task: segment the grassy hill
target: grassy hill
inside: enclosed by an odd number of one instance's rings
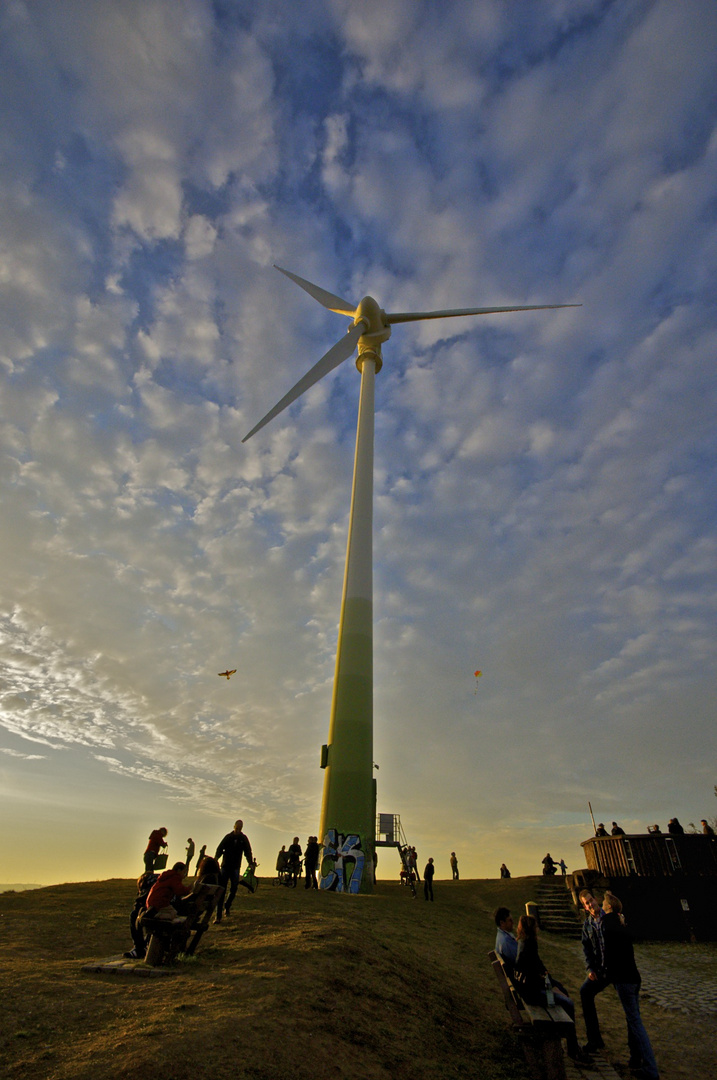
[[[436,882],[433,905],[394,883],[379,883],[374,895],[356,897],[276,888],[265,880],[256,894],[239,894],[231,919],[207,933],[196,957],[176,964],[177,976],[147,979],[82,973],[83,962],[119,954],[131,945],[126,923],[135,893],[134,881],[118,880],[63,885],[0,896],[3,1003],[0,1051],[8,1075],[35,1080],[107,1080],[111,1077],[175,1080],[223,1075],[254,1080],[353,1078],[357,1080],[460,1080],[525,1080],[525,1066],[486,955],[494,941],[493,909],[503,902],[518,915],[532,896],[534,877],[505,881]],[[584,972],[576,944],[545,933],[540,950],[548,966],[576,993]],[[600,998],[606,1038],[624,1058],[624,1021],[613,991]],[[674,1016],[670,1039],[695,1039],[694,1025]],[[677,1043],[672,1078],[697,1075],[680,1069],[680,1049]],[[651,1035],[658,1020],[644,1009]],[[660,1039],[656,1039],[660,1061],[666,1063]]]

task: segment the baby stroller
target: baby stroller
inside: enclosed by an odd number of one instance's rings
[[[297,856],[292,856],[287,854],[286,859],[277,861],[277,876],[273,883],[276,885],[282,885],[289,888],[295,888],[298,880],[301,875],[303,860]]]

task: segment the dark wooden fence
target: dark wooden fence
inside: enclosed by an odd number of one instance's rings
[[[659,834],[636,834],[613,837],[594,837],[582,843],[588,868],[610,878],[635,876],[648,877],[694,876],[703,877],[717,877],[717,838],[700,834],[688,834],[681,835]]]

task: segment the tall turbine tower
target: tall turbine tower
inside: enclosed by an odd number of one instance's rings
[[[376,810],[375,783],[373,779],[373,677],[372,540],[374,414],[374,380],[382,365],[381,345],[389,338],[393,324],[438,318],[580,306],[575,304],[479,308],[388,314],[368,295],[356,306],[278,266],[279,270],[331,311],[353,319],[347,333],[295,385],[241,441],[246,441],[358,348],[357,367],[361,375],[361,384],[349,527],[328,744],[322,748],[322,764],[325,774],[319,836],[323,844],[321,886],[352,892],[371,892],[374,878],[374,853]]]

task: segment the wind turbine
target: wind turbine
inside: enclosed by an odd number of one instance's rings
[[[347,332],[244,437],[245,442],[359,348],[356,365],[361,375],[361,382],[349,528],[328,743],[322,748],[321,763],[325,773],[319,837],[323,844],[321,887],[356,892],[370,892],[373,886],[376,809],[376,789],[373,774],[373,669],[372,542],[374,418],[374,378],[382,366],[381,345],[389,339],[394,324],[440,318],[573,307],[577,304],[488,307],[387,314],[371,296],[365,296],[357,306],[290,272],[275,266],[326,308],[353,320]]]

